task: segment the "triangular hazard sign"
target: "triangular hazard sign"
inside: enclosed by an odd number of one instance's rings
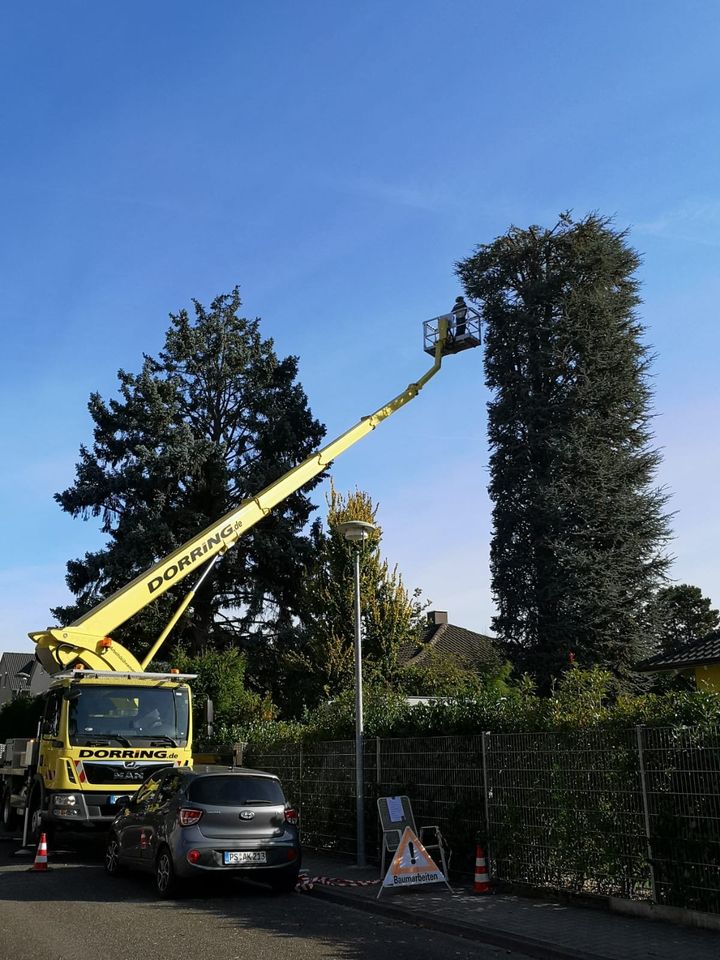
[[[443,872],[439,869],[418,838],[407,826],[383,882],[383,887],[394,887],[415,885],[438,882],[447,882]]]

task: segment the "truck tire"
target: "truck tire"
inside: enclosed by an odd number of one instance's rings
[[[17,810],[11,805],[12,791],[11,786],[7,783],[2,795],[2,823],[4,828],[8,831],[13,831],[18,821]]]
[[[42,790],[40,786],[35,786],[32,790],[29,803],[28,822],[28,844],[35,846],[39,843],[42,833],[47,831],[44,825],[42,806]]]

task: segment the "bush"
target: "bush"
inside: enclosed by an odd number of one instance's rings
[[[364,686],[364,728],[367,737],[423,737],[480,733],[486,731],[501,733],[588,730],[618,730],[638,726],[656,727],[713,726],[720,723],[720,694],[704,691],[622,694],[611,674],[599,668],[587,670],[572,665],[557,682],[550,696],[540,697],[528,677],[515,682],[489,683],[470,695],[444,698],[412,707],[403,696],[376,685]],[[301,722],[291,723],[272,721],[235,722],[231,730],[240,738],[267,749],[275,743],[328,741],[353,738],[355,729],[354,691],[346,690],[340,696],[307,713]]]
[[[0,744],[11,738],[32,738],[36,736],[38,724],[40,718],[42,703],[39,698],[22,695],[4,704],[0,710]]]
[[[246,657],[234,647],[224,651],[209,649],[191,657],[183,648],[175,648],[171,660],[182,672],[198,674],[191,684],[193,695],[193,717],[196,740],[203,740],[205,703],[208,699],[212,700],[214,709],[214,740],[222,744],[228,744],[244,738],[235,736],[239,729],[260,722],[266,722],[275,718],[276,710],[271,700],[247,689],[245,685]]]

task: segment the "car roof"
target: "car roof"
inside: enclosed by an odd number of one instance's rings
[[[228,775],[242,777],[262,777],[279,781],[279,777],[275,774],[271,772],[241,767],[231,767],[219,765],[204,765],[196,765],[192,768],[184,768],[189,772],[197,776]]]

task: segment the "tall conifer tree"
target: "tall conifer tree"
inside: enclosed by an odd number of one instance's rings
[[[651,447],[649,357],[637,316],[639,256],[607,219],[593,214],[577,222],[565,213],[554,228],[515,229],[478,249],[457,267],[467,294],[481,305],[484,320],[485,380],[493,395],[489,403],[490,485],[494,523],[490,573],[498,611],[493,624],[513,661],[534,674],[545,689],[572,655],[582,666],[603,665],[624,678],[644,652],[647,629],[645,611],[669,563],[664,547],[669,535],[665,494],[653,485],[660,454]]]
[[[297,357],[277,358],[272,341],[261,337],[259,321],[239,317],[241,302],[237,287],[230,294],[218,296],[207,309],[195,300],[193,318],[184,309],[172,317],[163,348],[156,359],[146,355],[140,374],[119,371],[119,396],[107,402],[98,393],[91,396],[88,408],[95,425],[92,450],[82,445],[74,484],[55,497],[62,509],[74,516],[101,517],[106,546],[68,563],[67,584],[78,600],[75,605],[52,611],[61,623],[68,623],[305,458],[321,443],[325,429],[311,414],[304,391],[297,381]],[[277,633],[297,612],[301,572],[311,561],[311,542],[303,531],[314,507],[307,495],[321,476],[287,499],[239,541],[216,566],[211,582],[205,582],[172,638],[186,640],[190,649],[237,644],[253,634]],[[179,584],[118,631],[118,637],[138,654],[155,638],[191,582]]]

